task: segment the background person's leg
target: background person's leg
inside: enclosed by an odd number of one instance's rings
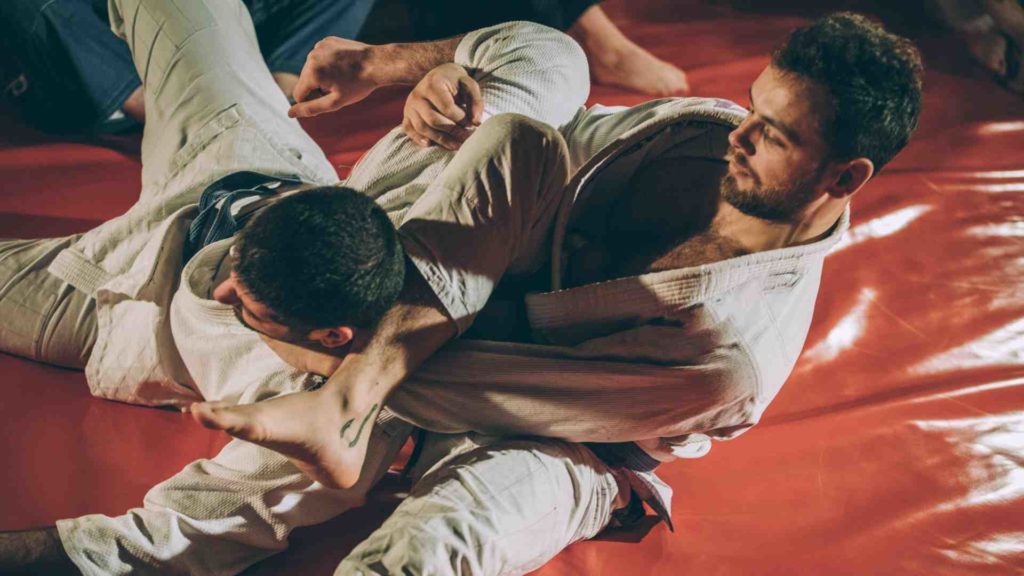
[[[0,351],[51,364],[72,368],[83,368],[96,338],[95,304],[92,298],[50,274],[46,269],[54,257],[77,238],[73,236],[64,238],[28,240],[0,240]]]
[[[24,77],[24,89],[6,92],[7,99],[31,122],[46,130],[64,132],[93,129],[121,108],[140,83],[133,66],[130,52],[125,44],[111,32],[107,21],[94,8],[90,0],[4,0],[0,5],[0,42],[4,49],[3,59],[10,59]]]
[[[245,0],[252,16],[260,48],[276,82],[290,101],[300,73],[307,56],[318,42],[329,36],[354,39],[358,36],[376,0]]]
[[[110,19],[114,30],[128,42],[137,70],[144,83],[147,119],[142,148],[143,170],[143,198],[155,186],[161,193],[164,184],[205,152],[215,155],[195,171],[200,179],[210,172],[226,173],[246,169],[259,169],[265,163],[272,172],[290,170],[309,181],[336,181],[336,175],[319,148],[295,120],[287,117],[288,102],[274,81],[262,57],[248,11],[241,2],[204,0],[111,0]],[[213,140],[225,135],[233,140],[207,151]]]
[[[502,441],[475,449],[445,461],[424,476],[386,522],[346,558],[334,573],[338,576],[404,574],[446,574],[503,575],[522,574],[538,568],[571,543],[596,536],[609,522],[618,491],[615,479],[605,464],[583,446],[559,441],[526,439]],[[424,457],[459,441],[459,436],[428,435]]]
[[[245,0],[252,16],[257,37],[269,69],[274,72],[286,72],[298,75],[309,53],[317,42],[329,36],[355,39],[359,34],[370,12],[375,4],[375,0]]]
[[[505,22],[521,20],[534,22],[564,31],[571,27],[584,11],[591,6],[597,4],[600,0],[515,0],[504,2],[481,3],[470,0],[423,0],[406,2],[416,38],[425,39],[438,39]]]

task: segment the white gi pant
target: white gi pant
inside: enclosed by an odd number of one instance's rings
[[[532,570],[572,542],[595,535],[607,524],[618,487],[608,468],[583,446],[541,439],[500,440],[470,435],[428,435],[420,470],[430,469],[393,516],[338,568],[340,574],[401,572],[432,573],[514,574]],[[111,3],[112,20],[128,40],[145,86],[148,116],[143,146],[143,189],[139,202],[152,200],[173,173],[177,188],[195,196],[212,171],[256,170],[297,174],[308,182],[333,183],[335,173],[317,146],[285,112],[287,105],[260,57],[248,15],[240,2],[211,0],[118,0]],[[231,574],[285,547],[292,528],[321,522],[359,504],[404,442],[412,426],[385,415],[374,429],[361,483],[349,491],[330,490],[312,482],[276,453],[235,440],[213,459],[197,461],[147,493],[143,506],[116,518],[94,515],[57,522],[64,548],[84,574]],[[46,362],[81,368],[95,340],[96,326],[91,298],[45,272],[48,262],[75,238],[0,242],[0,343],[5,351]],[[179,290],[175,298],[192,300],[172,310],[176,344],[197,386],[207,399],[235,399],[246,402],[301,388],[304,376],[284,365],[216,304],[191,290]],[[561,190],[566,174],[537,168],[564,161],[564,146],[537,146],[537,138],[551,142],[553,133],[533,123],[504,120],[485,125],[474,138],[490,145],[467,145],[452,179],[462,182],[484,180],[464,171],[472,166],[495,182],[512,180],[537,193],[539,176],[550,177],[547,188]],[[190,145],[199,131],[208,130],[235,104],[244,107],[245,117],[217,139],[215,154]],[[508,152],[511,134],[535,140],[519,144],[526,153],[495,163],[495,146]],[[553,214],[555,202],[520,223],[536,233]],[[204,261],[196,257],[182,276],[183,288],[189,281]],[[521,238],[529,254],[543,244],[542,238]],[[188,311],[191,305],[211,313],[206,322],[189,323],[203,315]],[[226,348],[210,355],[210,342],[225,343]],[[194,198],[177,197],[168,204],[194,202]],[[212,340],[201,336],[205,329],[220,335]]]

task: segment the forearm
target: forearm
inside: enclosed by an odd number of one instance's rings
[[[428,72],[439,65],[454,61],[457,47],[463,36],[429,42],[409,43],[395,43],[368,47],[363,66],[363,74],[379,86],[417,83]]]
[[[413,265],[408,264],[405,285],[397,303],[384,317],[375,329],[362,340],[355,343],[351,352],[346,356],[325,386],[325,390],[334,392],[343,406],[354,408],[357,414],[375,411],[382,407],[386,398],[396,386],[446,343],[457,335],[457,326],[445,311],[443,306],[430,287]]]
[[[68,557],[62,545],[56,529],[52,528],[12,532],[0,532],[0,574],[32,574],[75,575],[81,574]]]

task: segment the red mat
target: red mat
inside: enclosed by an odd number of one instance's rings
[[[828,258],[813,326],[797,369],[759,425],[736,441],[717,444],[707,458],[664,466],[664,478],[675,487],[676,534],[659,525],[646,534],[615,534],[615,539],[576,544],[537,573],[545,575],[596,574],[862,574],[989,575],[1024,574],[1024,103],[991,83],[948,39],[923,38],[928,69],[924,120],[911,146],[854,200],[852,229],[844,245]],[[90,398],[82,375],[0,355],[3,389],[0,530],[52,525],[55,519],[96,512],[116,515],[141,503],[144,491],[197,457],[213,456],[226,439],[173,412],[122,405]],[[24,130],[5,130],[0,142],[0,237],[57,235],[82,230],[124,211],[138,195],[139,167],[130,139],[117,151],[92,145],[56,142]],[[747,86],[767,63],[767,51],[803,19],[777,11],[761,14],[652,2],[624,27],[640,43],[686,69],[698,94],[746,101]],[[329,574],[355,543],[372,531],[394,506],[385,489],[372,505],[320,526],[295,532],[291,550],[252,568],[251,574]],[[333,116],[306,124],[341,172],[400,118],[402,91],[389,91]],[[597,87],[591,102],[633,105],[644,98]],[[625,3],[608,7],[621,18]]]

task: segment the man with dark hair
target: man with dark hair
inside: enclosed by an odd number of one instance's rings
[[[589,451],[611,467],[597,467],[558,442],[511,445],[471,436],[471,447],[451,464],[491,460],[492,473],[439,471],[425,477],[412,497],[340,566],[338,573],[387,573],[408,569],[450,571],[468,556],[481,571],[524,571],[537,565],[521,543],[490,544],[473,554],[441,527],[461,525],[472,542],[503,538],[540,518],[603,515],[622,504],[610,495],[567,507],[562,516],[528,503],[538,485],[566,483],[604,491],[601,477],[616,479],[620,499],[628,486],[659,511],[666,511],[667,491],[650,472],[662,461],[706,454],[712,439],[731,439],[754,424],[791,371],[807,334],[823,258],[848,227],[849,201],[910,139],[921,110],[921,63],[914,46],[860,15],[836,14],[795,32],[751,87],[749,115],[727,102],[700,100],[659,101],[629,109],[591,108],[563,127],[575,176],[568,186],[574,205],[563,210],[555,224],[551,278],[531,285],[542,292],[518,297],[533,337],[548,346],[463,340],[453,343],[397,388],[404,375],[367,362],[342,365],[323,389],[244,407],[193,406],[201,422],[276,449],[325,483],[347,485],[359,476],[346,469],[362,460],[342,435],[351,419],[340,406],[384,404],[400,416],[427,429],[447,432],[526,433],[590,442]],[[482,503],[468,484],[499,482],[524,449],[557,454],[575,464],[562,473],[539,474],[497,503]],[[411,140],[453,146],[449,129],[459,118],[417,123],[408,105],[404,127]],[[585,523],[566,526],[556,522],[559,537],[545,538],[545,558],[593,527]],[[522,522],[494,525],[474,512],[526,508]],[[488,340],[509,318],[490,319],[484,307],[471,335]],[[332,82],[326,75],[314,82],[330,98]],[[402,355],[418,344],[395,337]],[[483,559],[497,555],[508,562],[489,567]],[[431,353],[421,348],[410,355],[421,359]],[[578,475],[583,468],[598,472],[596,477]],[[320,74],[314,65],[303,76]],[[460,318],[451,306],[446,315]]]
[[[531,271],[541,264],[543,244],[568,177],[564,142],[552,126],[566,123],[585,100],[589,87],[582,49],[565,35],[538,25],[511,23],[432,43],[387,45],[385,57],[366,61],[373,84],[418,84],[417,95],[451,84],[469,86],[478,97],[466,105],[467,129],[490,119],[474,131],[477,145],[457,155],[441,148],[420,149],[396,128],[353,171],[347,187],[338,187],[336,171],[294,118],[259,54],[247,11],[240,2],[121,0],[110,3],[112,29],[127,40],[147,95],[141,198],[125,214],[83,234],[65,238],[0,241],[0,346],[6,352],[56,365],[83,369],[93,395],[136,404],[186,407],[199,399],[247,403],[317,385],[309,370],[294,370],[270,350],[288,358],[295,342],[317,350],[365,352],[362,345],[387,313],[395,319],[430,302],[432,286],[451,280],[482,291],[506,270]],[[292,528],[322,521],[358,504],[408,437],[410,426],[377,406],[348,433],[373,448],[360,486],[348,491],[331,490],[302,475],[282,456],[241,441],[233,441],[212,461],[199,461],[150,491],[145,506],[118,518],[93,515],[59,522],[57,528],[0,535],[0,573],[29,566],[52,573],[81,571],[91,574],[138,573],[234,573],[283,547]],[[507,260],[486,252],[496,242],[509,249]],[[509,50],[525,38],[532,50]]]
[[[920,60],[915,47],[908,40],[894,36],[861,15],[843,14],[820,20],[805,28],[796,30],[772,56],[772,68],[823,87],[828,93],[831,113],[823,118],[825,140],[830,143],[830,156],[840,159],[863,157],[872,160],[876,173],[905,147],[916,126],[921,109]]]
[[[921,63],[914,46],[859,15],[836,14],[795,32],[751,87],[749,114],[724,101],[693,99],[654,102],[629,109],[590,108],[562,127],[574,175],[554,229],[551,275],[526,285],[541,292],[512,298],[513,314],[491,317],[481,303],[472,337],[454,342],[399,385],[416,364],[410,361],[397,372],[375,358],[424,358],[456,331],[423,341],[403,336],[403,324],[391,325],[393,347],[385,344],[354,362],[343,361],[323,389],[246,406],[196,405],[192,410],[203,423],[280,451],[305,471],[328,484],[348,485],[355,481],[364,452],[353,448],[345,432],[385,401],[392,412],[424,428],[442,432],[525,433],[589,442],[587,450],[553,441],[501,442],[481,436],[428,437],[426,469],[438,461],[450,464],[424,476],[413,495],[339,567],[338,573],[389,573],[409,569],[447,573],[467,561],[479,573],[529,570],[569,543],[601,528],[582,520],[596,515],[610,522],[611,511],[640,496],[658,512],[666,512],[668,491],[651,472],[662,460],[705,455],[713,439],[731,439],[753,425],[790,373],[807,335],[823,259],[848,227],[850,199],[908,142],[921,110]],[[413,141],[457,148],[456,117],[427,119],[413,102],[406,107],[405,131]],[[314,63],[302,73],[325,95],[306,105],[324,110],[340,85]],[[445,309],[427,309],[403,318],[423,333],[431,314],[460,321],[466,312],[464,288],[462,308],[441,297]],[[563,469],[521,476],[514,489],[501,482],[510,471],[533,467],[542,454],[570,463]],[[541,515],[554,524],[550,532],[524,543],[515,537],[524,526],[537,526]],[[541,486],[574,486],[559,498],[541,499]],[[346,57],[321,46],[320,62]],[[501,333],[504,326],[525,324],[529,332]],[[502,498],[481,500],[479,483]],[[463,541],[488,542],[476,551],[464,550]],[[498,510],[522,510],[516,521],[505,518]],[[546,346],[492,340],[542,341]],[[460,526],[462,538],[443,527]]]
[[[753,425],[791,371],[809,326],[823,258],[848,226],[848,201],[875,173],[872,158],[834,156],[826,128],[836,105],[824,85],[769,67],[751,87],[752,113],[723,100],[662,100],[635,107],[577,109],[586,93],[576,49],[541,29],[514,25],[467,35],[453,52],[457,63],[476,53],[490,58],[472,78],[462,65],[442,64],[423,77],[407,103],[403,131],[395,130],[368,153],[346,183],[390,209],[410,265],[398,300],[373,330],[337,329],[311,339],[327,350],[348,346],[341,358],[266,338],[266,343],[299,370],[333,375],[321,389],[236,408],[200,403],[192,411],[204,422],[283,453],[287,460],[253,444],[233,442],[212,462],[194,464],[149,493],[145,507],[118,518],[91,516],[59,522],[60,546],[86,574],[165,570],[198,573],[234,571],[281,547],[291,528],[324,520],[356,502],[386,466],[415,423],[429,430],[414,475],[418,486],[390,519],[338,567],[338,574],[421,572],[521,573],[535,568],[569,544],[642,512],[641,497],[664,515],[668,490],[652,473],[659,461],[704,455],[713,439],[731,439]],[[243,273],[249,250],[229,259],[227,239],[209,244],[188,261],[169,313],[183,370],[208,399],[248,402],[289,388],[273,381],[265,350],[222,337],[240,321],[267,337],[290,332]],[[295,113],[336,108],[374,88],[363,73],[338,61],[371,62],[388,47],[360,53],[326,40],[311,55],[297,88]],[[471,327],[484,340],[514,321],[504,314],[494,321],[484,306],[504,273],[542,292],[511,298],[512,319],[525,318],[529,334],[514,330],[504,341],[460,339],[420,366],[443,344]],[[877,58],[889,57],[898,40],[871,23],[840,14],[833,19],[854,19],[847,40],[888,39],[876,47]],[[500,115],[475,126],[477,94],[487,106],[526,109],[561,131],[516,116]],[[599,443],[587,445],[544,439],[502,440],[468,432],[523,433]],[[646,249],[635,255],[622,248],[631,231],[646,230]],[[919,64],[910,63],[900,81],[919,90]],[[297,473],[288,460],[310,475],[350,489],[336,492]],[[106,284],[96,305],[122,305]],[[41,540],[55,558],[53,531],[23,537]],[[531,277],[550,247],[551,273]],[[289,197],[253,218],[251,230]],[[183,405],[191,397],[179,390],[173,401]],[[435,142],[438,146],[416,150],[412,142]],[[907,107],[909,133],[918,109]],[[395,188],[389,173],[409,183]],[[285,260],[291,252],[267,246]],[[818,45],[837,41],[819,34]],[[539,97],[547,87],[557,98]]]
[[[235,244],[236,254],[245,254],[245,258],[237,258],[233,268],[240,282],[249,289],[257,300],[272,311],[271,319],[291,329],[290,335],[270,335],[280,340],[306,342],[307,336],[317,341],[321,336],[314,331],[325,326],[345,326],[369,331],[396,302],[404,280],[404,253],[393,225],[383,210],[372,199],[349,188],[332,186],[305,190],[300,194],[278,200],[274,209],[256,214],[251,222],[239,232]]]
[[[849,199],[909,141],[921,110],[921,62],[914,46],[861,15],[835,14],[794,32],[750,88],[750,115],[735,117],[732,103],[713,100],[710,111],[691,109],[709,104],[697,99],[657,101],[627,109],[590,108],[563,129],[577,176],[571,184],[575,206],[556,223],[554,284],[535,288],[589,287],[584,298],[593,299],[600,288],[586,286],[616,278],[674,271],[693,273],[696,267],[770,261],[788,254],[824,253],[822,246],[836,242],[847,224]],[[371,360],[349,370],[339,369],[322,390],[249,406],[196,405],[192,410],[202,423],[273,446],[327,485],[346,485],[356,478],[362,455],[346,449],[331,432],[350,419],[341,406],[379,405],[409,372],[392,370],[388,379],[374,377],[388,371]],[[476,412],[477,418],[446,407],[444,419],[410,415],[400,393],[388,402],[399,414],[429,429],[526,432],[580,440],[624,439],[602,419],[599,437],[589,437],[589,420],[579,418],[560,423],[525,424],[521,409],[514,420],[497,423],[493,414]],[[821,266],[804,262],[789,273],[798,279],[790,296],[808,309],[773,314],[783,325],[784,363],[755,356],[751,361],[763,378],[776,365],[769,390],[779,389],[803,343],[817,286],[816,273],[802,270]],[[610,155],[627,148],[622,141],[646,144],[632,155],[628,178],[607,168],[624,164]],[[405,129],[412,141],[429,142],[445,126],[418,128],[410,123],[407,106]],[[308,413],[306,409],[324,412],[325,429],[295,425],[289,414]],[[617,186],[588,183],[582,176],[604,169],[614,173]],[[641,437],[628,405],[616,414],[631,437]],[[404,341],[394,346],[412,357],[425,358],[434,352]],[[556,342],[539,324],[545,312],[528,310],[530,329]],[[552,396],[572,387],[564,376],[550,382]],[[491,395],[515,405],[503,387],[500,374]],[[549,298],[575,309],[575,295],[564,292]],[[686,418],[678,418],[667,428],[675,432],[690,431]],[[599,402],[591,395],[577,401],[583,414]],[[541,394],[528,412],[543,412],[549,397]],[[671,214],[660,221],[644,220],[644,211]],[[584,379],[594,377],[585,362],[574,373]],[[556,372],[572,364],[566,357],[549,366]],[[741,381],[735,366],[725,371],[727,381]],[[439,343],[454,335],[438,323]],[[678,194],[681,181],[701,193]],[[585,196],[587,186],[604,190],[594,199]],[[328,100],[331,96],[329,81],[318,80]],[[306,66],[303,77],[319,74],[315,66]],[[713,120],[730,127],[726,139]],[[446,315],[459,320],[456,308],[448,305]],[[721,158],[728,160],[728,173],[720,174]],[[543,364],[532,358],[528,364],[538,371]],[[526,303],[541,301],[546,296],[531,295]],[[679,382],[670,381],[671,393],[677,393]],[[461,404],[455,393],[446,403]],[[665,136],[658,147],[652,134]],[[692,219],[671,217],[691,213]],[[459,370],[469,363],[460,358]]]

